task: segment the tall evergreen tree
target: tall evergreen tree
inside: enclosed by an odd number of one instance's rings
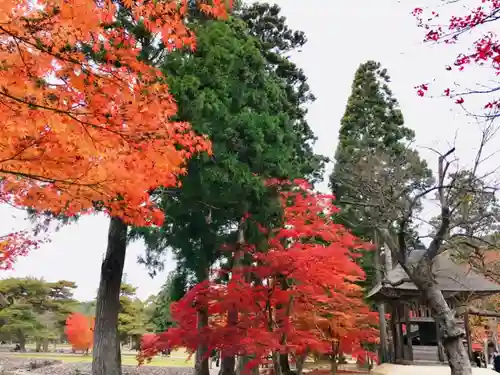
[[[373,241],[376,228],[380,221],[392,220],[395,216],[385,212],[390,206],[384,202],[382,197],[370,197],[371,205],[367,205],[367,188],[360,185],[365,181],[377,182],[377,177],[391,173],[401,175],[400,186],[421,184],[432,175],[426,165],[410,147],[415,136],[412,130],[404,126],[403,115],[389,87],[390,77],[380,63],[373,61],[367,61],[359,66],[355,74],[352,89],[341,124],[339,135],[339,141],[335,154],[335,166],[330,178],[330,185],[341,209],[339,220],[357,235],[368,241]],[[374,252],[370,252],[360,259],[367,275],[366,286],[371,286],[374,280]]]
[[[270,69],[262,55],[260,41],[250,35],[247,25],[237,17],[227,22],[199,21],[196,27],[198,42],[197,50],[190,56],[174,53],[168,55],[161,67],[169,78],[169,86],[179,105],[178,120],[190,122],[194,129],[210,137],[214,153],[212,157],[201,155],[190,160],[188,166],[189,174],[183,177],[181,189],[161,192],[157,197],[166,215],[165,225],[155,230],[137,228],[132,235],[144,238],[149,251],[144,259],[149,265],[159,266],[161,253],[168,248],[172,249],[180,268],[187,277],[199,282],[208,279],[210,266],[216,261],[227,261],[228,254],[221,251],[222,243],[236,243],[240,219],[249,212],[256,221],[268,223],[279,219],[281,210],[278,200],[268,191],[262,180],[268,178],[294,178],[317,174],[322,159],[310,154],[320,162],[307,161],[301,153],[302,137],[295,127],[295,119],[288,114],[290,105],[283,80]],[[207,347],[200,347],[196,368],[198,374],[207,374],[209,365],[204,357]],[[249,223],[245,229],[245,241],[257,241],[260,233]],[[205,308],[200,307],[198,324],[200,328],[209,323]],[[234,373],[234,365],[228,367],[230,373]]]
[[[282,14],[281,9],[278,4],[261,3],[257,2],[243,5],[235,11],[236,16],[242,19],[247,24],[250,34],[259,40],[259,48],[266,62],[267,69],[275,73],[276,77],[281,81],[287,97],[287,104],[285,110],[293,124],[293,129],[300,141],[296,143],[297,151],[296,155],[300,160],[302,167],[301,175],[308,177],[311,182],[321,181],[323,177],[323,169],[325,162],[330,161],[327,157],[313,153],[313,147],[316,137],[306,119],[308,105],[314,102],[316,98],[311,91],[305,72],[290,59],[291,52],[301,52],[302,47],[308,42],[305,32],[291,29],[287,24],[286,18]]]
[[[330,178],[330,185],[341,209],[338,220],[360,237],[376,244],[376,251],[363,252],[360,262],[367,276],[363,287],[370,288],[375,281],[382,282],[382,267],[380,263],[381,245],[378,241],[380,230],[393,228],[397,230],[401,215],[414,192],[430,183],[432,179],[432,175],[425,162],[421,160],[417,152],[411,148],[411,143],[414,139],[414,131],[404,126],[403,116],[389,87],[390,77],[378,62],[368,61],[360,65],[355,75],[351,93],[341,123],[338,146],[335,155],[335,166]],[[378,308],[380,316],[381,359],[385,362],[387,345],[384,304],[380,304]],[[419,246],[418,237],[412,223],[408,223],[408,235],[402,237],[408,248]]]

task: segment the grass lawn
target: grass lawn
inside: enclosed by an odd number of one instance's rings
[[[48,353],[5,353],[5,354],[13,357],[22,358],[44,359],[59,360],[68,363],[89,363],[93,360],[91,355],[86,356],[79,354],[70,354]],[[154,358],[151,362],[144,366],[171,367],[194,367],[194,359],[186,360],[185,358],[173,357],[163,357],[159,356]],[[122,355],[122,365],[138,365],[134,355]]]

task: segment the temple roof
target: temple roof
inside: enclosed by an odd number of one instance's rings
[[[470,269],[464,265],[458,264],[450,257],[450,251],[445,251],[437,256],[434,260],[433,265],[433,272],[436,278],[438,285],[445,295],[466,294],[470,295],[474,294],[480,297],[500,293],[500,285],[489,280],[486,277],[475,271]],[[367,295],[368,298],[398,298],[403,295],[418,294],[418,289],[410,280],[407,274],[399,264],[395,268],[388,272],[384,283],[376,285]],[[411,250],[408,260],[410,264],[416,264],[420,260],[427,250],[416,250]]]

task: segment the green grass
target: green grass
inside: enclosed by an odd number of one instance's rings
[[[19,358],[47,359],[54,360],[59,360],[65,363],[90,363],[92,360],[92,355],[87,356],[79,354],[70,354],[48,353],[4,353],[7,355]],[[144,364],[145,366],[168,367],[194,367],[193,359],[189,360],[182,358],[163,357],[159,356],[154,358],[150,363]],[[122,365],[137,365],[137,362],[134,356],[130,355],[122,355]]]

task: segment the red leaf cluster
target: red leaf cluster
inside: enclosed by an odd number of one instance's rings
[[[469,10],[466,14],[459,16],[452,16],[446,23],[438,22],[435,26],[430,23],[439,17],[439,14],[433,11],[427,16],[422,8],[415,8],[412,13],[417,18],[417,25],[425,30],[425,41],[440,42],[447,44],[454,44],[464,34],[483,26],[500,22],[500,0],[481,0],[477,6]],[[468,52],[458,55],[453,64],[458,71],[463,71],[466,66],[472,64],[483,66],[489,66],[492,70],[494,75],[500,75],[500,42],[496,34],[492,32],[484,32],[480,38],[474,41]],[[465,101],[463,96],[467,94],[490,94],[498,90],[497,86],[490,89],[483,89],[476,91],[459,92],[446,88],[443,95],[453,98],[456,104],[463,104]],[[485,109],[494,110],[500,109],[500,100],[491,100],[485,105]],[[418,96],[424,96],[429,87],[426,84],[415,86]],[[453,71],[452,67],[448,65],[444,68],[448,71]]]
[[[7,270],[12,268],[14,263],[19,256],[25,256],[30,251],[38,248],[42,241],[35,238],[25,231],[20,231],[1,236],[0,237],[0,270]]]
[[[305,351],[324,353],[331,353],[334,346],[338,352],[355,353],[364,342],[374,342],[377,338],[377,314],[370,312],[363,300],[362,290],[356,283],[364,278],[364,273],[356,263],[357,249],[367,247],[342,226],[334,222],[333,215],[338,209],[332,204],[333,196],[315,193],[304,180],[291,182],[268,181],[269,185],[279,188],[284,214],[284,224],[278,228],[261,229],[268,239],[265,247],[248,244],[237,248],[229,246],[225,250],[232,251],[232,256],[245,260],[240,265],[233,267],[230,273],[230,280],[225,284],[209,279],[195,286],[177,303],[172,305],[172,315],[178,326],[158,335],[148,335],[143,338],[140,360],[151,357],[160,351],[169,348],[184,347],[193,353],[200,343],[205,343],[210,350],[218,349],[225,355],[251,355],[254,359],[248,366],[259,365],[272,351],[299,354]],[[197,314],[201,309],[206,310],[210,318],[209,325],[201,330],[197,328]],[[230,315],[238,317],[232,322]]]
[[[87,316],[83,314],[76,312],[69,315],[66,321],[65,333],[68,339],[68,342],[72,345],[73,349],[80,350],[90,350],[93,344],[93,339],[95,318]]]

